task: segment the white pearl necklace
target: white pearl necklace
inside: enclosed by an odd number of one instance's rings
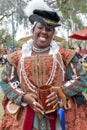
[[[30,90],[35,92],[36,90],[36,86],[32,84],[30,80],[28,78],[25,71],[24,64],[24,58],[21,58],[21,62],[20,75],[20,83],[21,81],[21,75],[23,74],[24,79],[26,84]]]
[[[26,84],[30,90],[34,92],[36,91],[36,86],[28,78],[26,74],[26,72],[24,67],[24,58],[21,58],[21,68],[20,68],[20,81],[21,81],[21,73],[23,75]],[[55,72],[56,72],[57,64],[59,64],[60,67],[63,73],[63,78],[64,78],[64,70],[63,70],[63,65],[62,64],[60,64],[60,62],[56,59],[56,55],[55,54],[53,55],[53,66],[52,66],[52,70],[49,78],[45,84],[48,85],[52,84],[53,81],[54,80]],[[62,59],[62,58],[60,57]],[[61,56],[61,55],[60,55]],[[63,80],[64,80],[64,79]]]
[[[36,48],[33,44],[32,49],[33,51],[39,53],[45,52],[49,50],[50,48],[50,46],[47,47],[42,49],[40,48]]]
[[[26,83],[26,84],[30,90],[35,92],[36,91],[36,87],[28,78],[26,74],[26,72],[24,66],[24,58],[21,58],[21,62],[20,75],[20,82],[21,80],[21,74],[22,74]],[[52,70],[50,76],[48,80],[45,84],[47,85],[48,83],[50,85],[52,82],[54,78],[57,66],[57,63],[55,59],[53,59],[53,63]]]
[[[50,84],[48,85],[52,84],[52,83],[54,79],[55,74],[57,66],[57,63],[59,65],[62,71],[62,78],[64,82],[64,75],[65,71],[64,73],[63,62],[62,57],[60,53],[59,52],[59,47],[53,40],[50,45],[51,45],[49,49],[50,49],[49,52],[49,56],[50,54],[53,55],[53,63],[52,70],[50,74],[49,78],[46,83],[46,84]],[[23,74],[23,77],[28,88],[34,92],[36,91],[36,87],[35,84],[32,83],[28,78],[25,71],[24,64],[24,58],[28,56],[30,57],[32,52],[32,46],[33,48],[32,44],[33,40],[31,40],[23,46],[22,52],[22,56],[20,60],[21,67],[20,70],[20,78],[19,76],[20,80],[20,84],[22,80],[22,77],[21,77]],[[56,57],[56,54],[59,54],[61,61],[61,62],[58,61]]]

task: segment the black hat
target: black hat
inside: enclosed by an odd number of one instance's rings
[[[60,26],[60,24],[58,23],[60,20],[60,18],[56,12],[52,11],[40,10],[37,9],[33,11],[33,15],[30,16],[29,19],[32,24],[34,24],[35,21],[39,22],[43,24],[47,27],[50,28]]]

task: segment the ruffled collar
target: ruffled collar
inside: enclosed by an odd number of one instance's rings
[[[33,39],[30,39],[29,41],[25,43],[22,47],[22,58],[26,57],[30,57],[32,52],[32,48],[33,44],[31,43],[33,43]],[[49,55],[53,54],[53,55],[58,53],[59,49],[59,45],[54,41],[53,40],[50,44],[50,48]]]

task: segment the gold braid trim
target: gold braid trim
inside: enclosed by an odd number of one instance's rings
[[[46,22],[48,24],[55,25],[59,24],[58,23],[54,21],[46,19],[43,19],[45,23]]]

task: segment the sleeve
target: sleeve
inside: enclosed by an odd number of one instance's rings
[[[1,87],[3,92],[7,98],[14,101],[15,103],[20,104],[21,104],[22,100],[22,97],[24,93],[22,89],[20,88],[18,78],[16,73],[16,69],[13,65],[12,67],[12,63],[11,65],[7,60],[6,64],[5,68],[4,68],[2,73],[1,76]]]
[[[66,81],[63,86],[63,90],[67,98],[74,96],[83,91],[84,91],[85,88],[87,88],[87,75],[85,70],[80,62],[79,62],[77,57],[75,55],[71,60],[69,64],[67,65],[66,70]]]

